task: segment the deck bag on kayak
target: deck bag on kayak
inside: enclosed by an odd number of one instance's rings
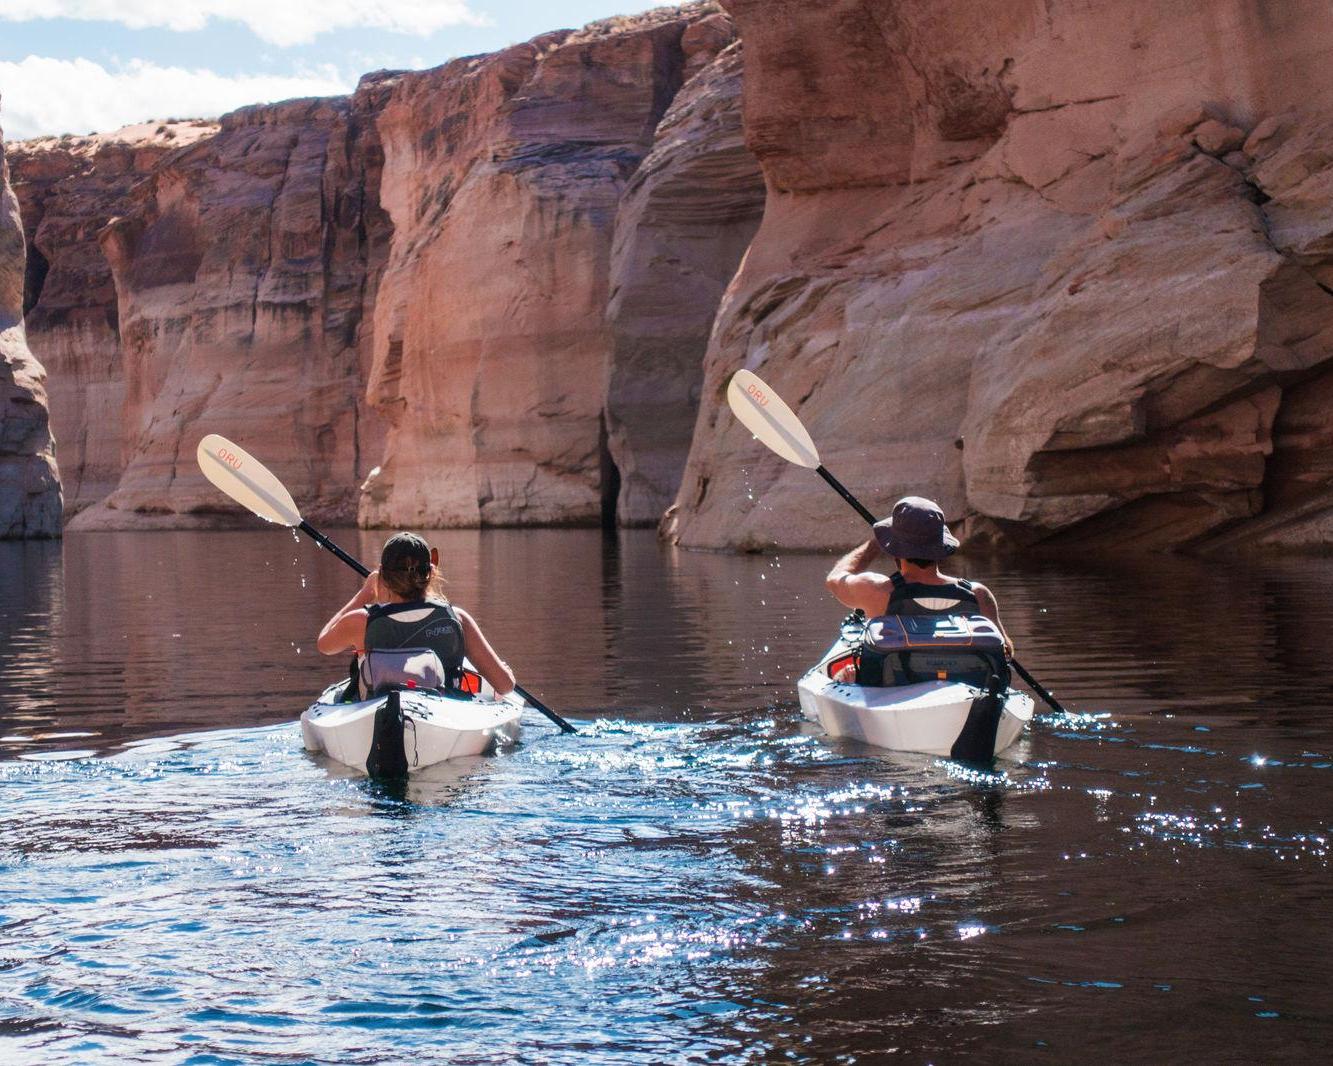
[[[897,686],[939,680],[960,682],[984,688],[992,676],[998,677],[1006,689],[1010,683],[1010,673],[1003,649],[1003,638],[994,623],[981,616],[891,615],[872,619],[866,625],[857,672],[857,684],[872,686]]]
[[[447,673],[436,652],[426,648],[371,649],[360,657],[359,670],[360,691],[366,699],[392,691],[408,689],[419,689],[429,691],[444,691],[448,685]]]

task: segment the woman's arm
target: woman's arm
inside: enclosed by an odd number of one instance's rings
[[[379,601],[380,597],[377,569],[369,574],[356,594],[326,622],[317,639],[317,648],[322,654],[331,655],[359,649],[364,640],[366,619],[363,608]]]
[[[473,618],[465,611],[455,606],[455,611],[463,627],[465,653],[473,665],[500,697],[514,690],[515,678],[510,667],[498,657]]]
[[[1014,650],[1013,643],[999,618],[998,605],[993,595],[987,587],[981,584],[973,584],[973,591],[977,598],[980,611],[986,618],[993,622],[1000,631],[1004,641],[1006,657],[1012,658]]]
[[[868,568],[881,553],[874,537],[847,554],[836,563],[826,578],[826,587],[841,603],[850,608],[859,608],[872,617],[882,614],[887,604],[891,588],[891,578],[875,572],[866,572]]]

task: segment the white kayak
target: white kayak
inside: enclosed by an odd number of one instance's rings
[[[966,721],[973,703],[984,691],[967,683],[939,680],[887,687],[865,686],[830,678],[830,666],[855,654],[860,646],[860,627],[845,627],[842,635],[821,660],[798,681],[799,700],[805,717],[821,726],[831,736],[846,737],[891,750],[948,756]],[[1031,696],[1011,688],[1006,691],[996,735],[994,753],[998,755],[1015,743],[1033,717],[1034,705]]]
[[[412,773],[454,758],[484,754],[498,745],[516,742],[520,732],[520,717],[526,704],[514,694],[496,698],[487,685],[481,693],[471,698],[411,690],[395,691],[370,699],[341,703],[348,681],[332,684],[300,717],[304,747],[309,751],[323,753],[342,764],[370,774]]]

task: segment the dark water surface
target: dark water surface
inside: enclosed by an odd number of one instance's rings
[[[1025,664],[1080,715],[1042,716],[999,777],[981,781],[939,761],[828,741],[801,723],[792,681],[831,640],[840,611],[822,593],[826,557],[723,557],[672,552],[646,534],[496,531],[439,533],[455,599],[474,612],[525,685],[580,723],[583,735],[566,738],[535,716],[514,750],[445,766],[398,797],[302,752],[295,716],[343,666],[314,654],[318,624],[356,588],[354,575],[309,544],[269,530],[248,534],[102,534],[0,549],[0,1061],[607,1063],[710,1062],[1263,1062],[1323,1060],[1333,1033],[1329,837],[1333,822],[1333,561],[1219,569],[1190,562],[1067,565],[989,574]],[[347,532],[344,545],[372,559],[381,537]]]

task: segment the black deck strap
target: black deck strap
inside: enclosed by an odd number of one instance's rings
[[[911,666],[911,651],[903,650],[898,653],[901,671],[905,679],[906,684],[916,684],[921,682]]]
[[[888,656],[863,644],[857,654],[855,684],[872,687],[881,687],[885,685],[884,671]]]
[[[404,729],[400,692],[391,690],[380,705],[376,708],[373,735],[366,765],[368,775],[374,778],[387,779],[399,779],[407,777],[408,767],[404,744]]]
[[[348,684],[344,691],[341,702],[357,702],[360,696],[359,689],[359,678],[360,668],[359,657],[353,652],[349,665],[349,673]]]

